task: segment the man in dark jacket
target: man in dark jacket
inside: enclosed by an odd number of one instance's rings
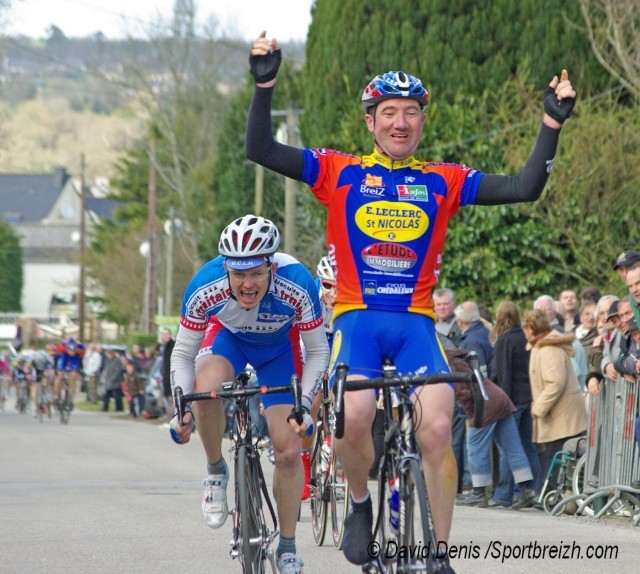
[[[122,364],[120,355],[116,354],[112,348],[105,351],[105,361],[101,376],[103,381],[105,390],[103,398],[103,404],[102,411],[106,413],[109,409],[110,398],[114,398],[116,412],[123,412],[123,398],[122,385],[124,369]]]

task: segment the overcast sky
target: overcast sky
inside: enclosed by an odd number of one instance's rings
[[[88,36],[100,30],[110,39],[125,37],[128,32],[133,35],[140,35],[146,25],[156,20],[159,15],[166,18],[172,13],[175,0],[14,0],[13,7],[7,15],[3,33],[10,35],[23,34],[34,38],[46,37],[49,26],[54,24],[69,37]],[[282,41],[305,39],[311,18],[310,13],[313,0],[196,0],[198,21],[204,23],[212,14],[218,19],[221,29],[232,35],[251,40],[266,28],[269,37],[274,37]]]

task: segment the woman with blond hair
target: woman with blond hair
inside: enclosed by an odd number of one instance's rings
[[[532,391],[533,441],[544,446],[544,451],[541,456],[543,477],[547,473],[555,454],[562,449],[565,441],[583,434],[586,429],[586,411],[579,383],[571,363],[573,352],[573,334],[561,333],[552,329],[544,311],[536,310],[525,313],[524,330],[530,351],[529,373]],[[555,476],[550,482],[555,482]]]
[[[542,479],[540,458],[532,441],[531,391],[529,376],[529,353],[526,348],[527,342],[521,323],[517,306],[511,301],[504,300],[499,303],[496,310],[494,326],[489,337],[494,345],[493,363],[491,371],[494,375],[494,382],[503,389],[517,409],[513,414],[521,441],[533,475],[533,489],[540,493]],[[490,506],[511,506],[514,495],[514,480],[505,456],[500,452],[500,482],[494,493]]]

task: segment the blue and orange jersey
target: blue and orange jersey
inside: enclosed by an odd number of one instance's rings
[[[483,173],[462,165],[420,162],[413,157],[400,161],[394,161],[374,151],[371,155],[360,157],[325,149],[305,149],[303,180],[327,210],[327,241],[332,262],[337,272],[337,293],[334,318],[347,311],[357,309],[371,309],[420,313],[434,317],[432,291],[438,280],[448,223],[463,205],[475,204],[477,192]]]

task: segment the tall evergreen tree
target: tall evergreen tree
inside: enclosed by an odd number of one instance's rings
[[[22,252],[18,238],[12,228],[7,224],[0,222],[0,269],[2,269],[2,273],[0,273],[0,312],[17,312],[21,311],[21,298],[23,286],[23,269]]]
[[[610,86],[610,77],[598,64],[590,50],[588,41],[583,32],[573,24],[581,21],[579,3],[559,3],[554,0],[478,0],[474,2],[463,0],[383,0],[373,3],[365,3],[354,0],[317,0],[314,6],[308,39],[304,74],[305,96],[302,132],[306,144],[343,149],[341,122],[355,112],[364,86],[375,75],[393,69],[400,69],[421,77],[435,102],[452,101],[459,93],[466,97],[480,97],[486,92],[490,94],[511,76],[519,74],[523,65],[528,66],[531,83],[540,89],[563,67],[568,69],[575,84],[580,87],[581,98]]]

